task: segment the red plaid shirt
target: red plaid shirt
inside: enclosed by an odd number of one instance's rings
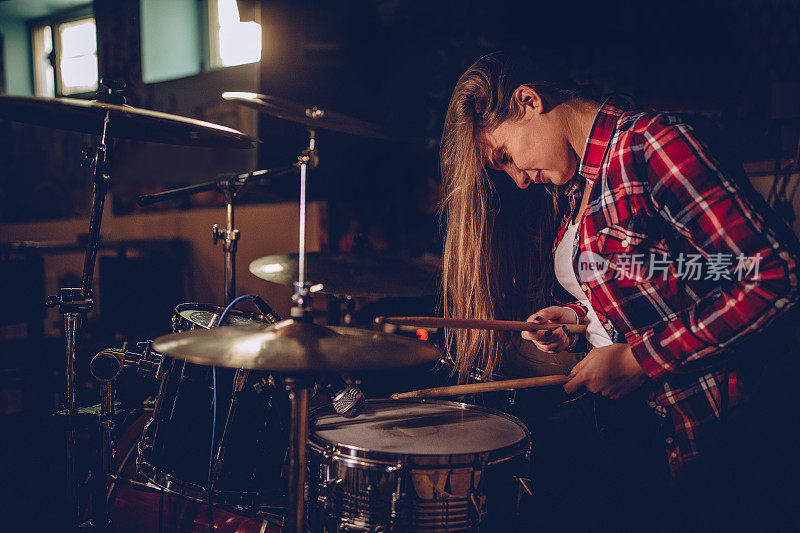
[[[584,292],[614,342],[627,342],[640,365],[652,381],[651,407],[671,418],[675,435],[666,439],[668,459],[673,476],[678,476],[684,464],[698,457],[717,431],[724,413],[748,397],[748,380],[736,358],[730,356],[729,346],[764,329],[798,301],[798,246],[795,237],[779,239],[764,207],[755,205],[720,167],[693,129],[677,115],[625,110],[621,101],[611,98],[603,104],[594,123],[578,173],[565,187],[570,207],[564,214],[553,252],[580,203],[586,179],[591,182],[590,199],[573,246],[573,267]],[[698,260],[706,266],[699,276],[692,269]]]

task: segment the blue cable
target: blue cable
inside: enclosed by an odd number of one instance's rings
[[[213,395],[211,444],[207,484],[209,501],[209,507],[210,509],[212,484],[212,473],[214,462],[214,452],[216,432],[217,416],[217,390],[216,367],[212,365],[212,387]],[[246,299],[255,300],[256,296],[247,294],[236,298],[223,310],[217,323],[217,327],[221,326],[229,311],[239,302]]]

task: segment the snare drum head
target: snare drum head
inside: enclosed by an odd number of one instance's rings
[[[217,326],[219,317],[225,308],[218,306],[208,304],[194,303],[187,303],[176,306],[175,310],[176,314],[186,321],[195,325],[206,329]],[[226,316],[223,326],[244,326],[255,325],[261,323],[270,323],[267,318],[259,314],[247,312],[235,309],[231,309]]]
[[[376,452],[382,455],[393,454],[408,456],[451,456],[486,453],[517,447],[528,441],[528,431],[520,421],[511,416],[491,409],[452,402],[438,401],[398,401],[380,400],[367,402],[364,412],[358,418],[347,419],[335,414],[324,414],[318,417],[313,432],[315,440],[329,443],[340,449],[347,448]]]

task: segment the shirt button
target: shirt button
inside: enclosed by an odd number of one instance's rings
[[[621,241],[621,245],[624,247],[625,247],[629,246],[630,242],[628,241],[630,240],[624,239]]]
[[[670,445],[671,444],[673,443],[673,438],[671,437],[667,437],[666,440],[666,444]]]
[[[580,286],[583,291],[587,291],[588,289],[588,285],[586,283],[582,283]]]
[[[652,401],[651,401],[649,402],[648,403],[649,407],[655,409],[657,406],[656,402]]]

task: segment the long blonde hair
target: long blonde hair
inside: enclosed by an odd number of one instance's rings
[[[485,156],[480,147],[482,133],[519,114],[520,110],[513,100],[514,90],[521,85],[529,85],[557,100],[564,101],[577,96],[577,85],[562,81],[536,81],[528,76],[535,71],[523,62],[501,53],[493,53],[481,58],[462,75],[453,92],[446,115],[440,150],[440,166],[443,190],[441,208],[442,220],[446,227],[443,255],[443,310],[446,317],[484,319],[524,319],[548,301],[553,280],[552,249],[559,203],[557,191],[534,186],[519,191],[507,175],[487,170]],[[512,338],[510,333],[483,330],[447,329],[445,333],[446,350],[455,360],[460,382],[479,369],[483,378],[490,377],[500,362],[502,352]]]

